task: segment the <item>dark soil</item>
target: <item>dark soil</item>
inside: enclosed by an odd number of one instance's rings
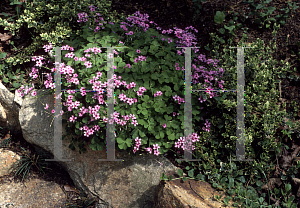
[[[154,0],[112,0],[112,10],[116,10],[119,13],[123,13],[127,16],[132,15],[139,10],[141,14],[148,13],[149,19],[155,22],[163,29],[173,29],[173,27],[184,29],[189,26],[194,26],[198,31],[198,33],[194,33],[197,39],[200,52],[211,58],[210,52],[203,48],[209,43],[212,44],[209,33],[218,33],[220,26],[214,22],[214,16],[217,11],[224,11],[228,15],[230,10],[239,13],[245,13],[246,17],[249,14],[248,5],[242,1],[232,0],[215,0],[203,2],[201,13],[197,19],[193,19],[193,4],[191,0],[179,0],[175,1],[169,0],[164,0],[160,1]],[[276,37],[277,48],[276,52],[271,55],[279,62],[282,60],[288,61],[292,66],[297,68],[297,72],[290,73],[296,76],[300,77],[300,61],[299,57],[295,56],[293,52],[298,53],[300,48],[296,44],[300,39],[300,7],[295,12],[279,30]],[[14,50],[12,46],[5,41],[0,41],[0,51],[8,53],[8,56],[12,56],[30,44],[30,35],[26,29],[22,28],[18,34],[13,39],[18,50]],[[282,98],[287,99],[287,104],[294,100],[300,105],[300,81],[288,79],[281,79]],[[268,29],[260,29],[249,19],[242,23],[244,27],[249,27],[247,34],[249,38],[247,42],[253,42],[258,38],[262,39],[266,43],[273,39],[272,34],[272,30]],[[42,178],[55,181],[58,183],[73,185],[71,180],[63,170],[59,171],[58,167],[56,167],[56,175],[50,174],[42,175],[39,171],[35,172]],[[19,137],[14,138],[11,143],[7,148],[12,151],[22,153],[21,146],[35,155],[34,148],[29,144],[19,134]],[[182,169],[187,173],[185,169],[187,163],[184,162],[180,164],[175,161],[174,153],[170,151],[166,156],[173,164]],[[276,7],[276,12],[280,12],[280,8],[287,8],[287,2],[282,0],[274,0],[268,5]],[[3,8],[7,13],[16,14],[15,7],[10,5],[8,0],[5,0],[0,10],[1,13]],[[21,69],[29,71],[34,63],[25,63]],[[235,47],[237,43],[242,37],[242,33],[238,31],[233,47]],[[46,54],[42,50],[38,50],[34,55],[42,55]],[[7,33],[4,28],[0,26],[0,33]],[[8,89],[11,88],[10,84],[3,83]],[[170,34],[169,37],[176,38],[175,34]],[[300,111],[295,119],[299,120]],[[292,136],[292,140],[296,141],[296,137]],[[289,109],[289,105],[287,105],[287,112]],[[3,132],[4,136],[8,132]],[[291,148],[292,144],[287,144]],[[221,46],[219,52],[223,49]],[[287,43],[287,35],[289,37]],[[0,178],[0,181],[5,179]],[[227,15],[226,22],[228,22]]]

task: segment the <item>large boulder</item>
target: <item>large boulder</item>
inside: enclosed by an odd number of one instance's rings
[[[221,196],[221,202],[225,197],[224,192],[218,191],[213,188],[210,183],[188,179],[185,181],[177,179],[176,180],[166,181],[161,181],[159,185],[156,190],[155,199],[155,203],[154,208],[162,208],[160,207],[169,208],[183,208],[187,207],[192,208],[211,208],[232,207],[233,202],[230,199],[229,204],[231,206],[227,206],[216,200],[215,197],[216,195]],[[167,174],[168,176],[172,175],[174,179],[179,177],[175,172],[171,172]]]
[[[21,134],[22,132],[21,127],[19,121],[19,116],[20,104],[22,104],[22,100],[19,99],[16,93],[14,94],[9,91],[2,83],[0,79],[0,127],[9,129],[11,134],[15,136]]]
[[[10,183],[0,183],[0,207],[19,207],[19,208],[23,207],[40,208],[38,207],[49,208],[59,208],[63,207],[66,202],[66,198],[65,194],[60,185],[56,183],[51,181],[47,181],[40,179],[36,178],[32,178],[32,179],[24,182],[20,182],[10,181]]]

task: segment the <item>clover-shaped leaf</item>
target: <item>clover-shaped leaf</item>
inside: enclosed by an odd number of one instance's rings
[[[223,12],[217,11],[215,17],[214,15],[214,20],[216,23],[221,24],[225,19],[225,14]]]

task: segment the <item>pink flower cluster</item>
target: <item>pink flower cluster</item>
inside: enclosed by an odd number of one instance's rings
[[[128,104],[131,105],[136,102],[137,102],[137,99],[135,98],[127,98],[125,94],[123,94],[123,93],[119,95],[120,101],[125,101],[123,102],[127,101]],[[142,95],[142,92],[141,93]]]
[[[17,90],[17,92],[21,98],[22,96],[23,98],[24,94],[22,91],[24,88],[24,87],[23,85],[21,88]],[[34,88],[34,84],[33,83],[33,87],[28,88],[28,87],[27,85],[24,91],[26,95],[27,94]],[[36,95],[36,91],[32,91],[31,95],[34,96]]]
[[[127,115],[123,116],[122,114],[122,118],[124,118],[124,120],[122,120],[118,119],[120,113],[117,113],[116,111],[110,116],[115,118],[109,120],[109,123],[112,124],[113,124],[114,121],[116,121],[116,123],[122,125],[122,126],[126,125],[126,121],[128,121],[130,117],[132,119],[132,123],[130,124],[133,124],[135,126],[138,124],[136,120],[135,120],[136,118],[134,114]],[[103,118],[103,120],[106,124],[108,119],[108,117],[107,119],[104,115]]]
[[[178,101],[178,104],[184,103],[185,102],[184,99],[179,97],[179,96],[176,95],[172,98],[176,101]]]
[[[188,147],[192,146],[192,150],[196,149],[195,148],[194,144],[193,146],[192,143],[193,142],[199,141],[199,135],[198,137],[196,133],[193,133],[193,135],[188,136],[187,141],[189,141],[188,143]],[[185,146],[185,137],[179,137],[181,138],[177,141],[179,142],[175,142],[175,148],[182,148],[183,150],[187,149],[185,150],[190,150],[186,147]],[[193,141],[190,141],[191,140]]]
[[[177,62],[175,65],[175,69],[178,70],[180,70],[179,64]],[[183,66],[181,70],[184,71],[184,67]]]
[[[131,27],[135,24],[136,24],[140,27],[144,28],[143,30],[146,32],[148,30],[149,26],[150,25],[146,23],[148,22],[157,26],[157,24],[155,22],[151,21],[148,20],[149,15],[147,14],[141,14],[138,10],[135,14],[134,12],[134,16],[128,17],[127,20],[128,21],[133,23],[133,25],[128,24],[130,23],[125,22],[121,22],[120,28],[121,27],[124,31],[128,31],[128,28],[124,25]],[[128,32],[130,33],[124,33],[127,35],[132,35],[133,33],[133,31]],[[172,42],[172,39],[168,38],[168,43]],[[157,30],[161,30],[161,28],[160,27],[156,27]]]
[[[190,42],[193,40],[197,40],[193,34],[189,32],[185,32],[189,29],[190,29],[194,30],[197,34],[198,32],[199,31],[192,26],[189,27],[186,27],[186,31],[185,31],[181,29],[176,28],[178,27],[174,27],[175,30],[175,35],[180,39],[182,40],[176,42],[184,44],[186,44],[187,48],[188,47],[192,46],[192,44],[196,44],[198,42]],[[169,33],[167,34],[171,34],[174,30],[170,29],[168,30],[163,30],[162,33],[164,34]]]
[[[131,68],[131,65],[130,64],[126,64],[127,68]],[[126,68],[125,65],[124,68]]]
[[[207,121],[209,120],[206,119],[205,127],[201,128],[204,130],[208,132],[210,131],[210,127],[211,123]]]
[[[143,92],[145,92],[147,89],[144,87],[139,87],[139,91],[137,93],[138,96],[141,96]],[[134,91],[135,91],[135,90],[134,89]]]
[[[215,76],[219,73],[224,73],[224,70],[221,68],[216,68],[220,71],[212,71],[208,72],[203,69],[207,69],[201,65],[198,69],[195,64],[193,64],[193,68],[194,68],[196,72],[192,75],[193,80],[193,84],[195,84],[199,83],[198,79],[201,77],[204,77],[205,81],[206,82],[210,83],[209,89],[213,87],[212,86],[209,80],[213,80],[213,76],[215,75]],[[174,27],[176,36],[181,40],[176,42],[180,44],[182,43],[189,47],[189,46],[193,46],[191,45],[197,43],[191,41],[196,40],[195,36],[191,33],[186,32],[183,30]],[[214,63],[213,64],[214,67],[217,67],[218,60],[214,60],[210,59],[206,60],[205,55],[200,54],[200,55],[195,54],[196,57],[198,57],[199,61],[206,62],[208,64]],[[167,30],[163,30],[162,33],[164,34],[168,33],[169,34],[173,32],[173,31],[174,30],[171,29]],[[219,96],[215,93],[209,91],[210,98],[217,96]],[[196,29],[191,26],[186,28],[186,30],[191,29],[195,31],[195,32],[199,32]],[[182,55],[184,51],[186,50],[182,49],[182,53],[180,50],[176,50],[178,55]],[[219,87],[223,89],[223,85],[221,85],[225,82],[222,80],[223,81],[219,82]],[[178,63],[175,63],[175,66],[176,70],[180,70]],[[206,100],[202,98],[202,96],[197,99],[201,101],[201,103],[205,101],[207,101]],[[200,50],[198,49],[193,49],[196,54]],[[207,87],[205,83],[203,88]],[[194,61],[198,61],[197,59],[194,59]],[[199,76],[198,72],[202,74]],[[184,70],[184,67],[182,67],[182,70]],[[217,78],[215,78],[215,81],[217,81]]]
[[[141,27],[143,27],[145,32],[148,30],[149,26],[150,25],[145,23],[148,22],[149,22],[148,17],[149,19],[149,15],[148,14],[142,15],[138,10],[137,12],[133,14],[136,16],[131,16],[127,18],[127,22],[128,21],[133,23],[133,25],[129,25],[131,24],[125,22],[121,22],[122,25],[120,27],[126,31],[128,30],[125,25],[125,24],[131,27],[135,24],[136,24]],[[149,23],[153,23],[153,21],[150,21],[151,22]],[[157,25],[156,23],[153,24]],[[139,15],[140,17],[137,16]],[[131,30],[130,32],[132,32]]]
[[[169,43],[173,42],[171,38],[166,39],[162,38],[162,41],[166,40],[165,41],[169,40],[168,41],[168,43]]]
[[[94,28],[94,32],[98,32],[100,30],[100,26],[102,26],[101,29],[104,29],[105,28],[103,24],[104,24],[108,23],[105,21],[102,20],[104,20],[99,13],[97,13],[95,14],[99,17],[97,18],[99,19],[95,18],[96,16],[93,16],[95,19],[95,22],[98,23],[98,26],[96,26],[95,30]],[[79,13],[78,16],[79,20],[76,21],[78,22],[87,22],[89,17],[87,14],[88,13],[83,12],[81,13]],[[97,7],[95,7],[91,5],[92,6],[89,6],[90,9],[93,13]],[[115,23],[109,22],[109,24],[113,24]],[[104,22],[100,23],[97,22],[102,21]],[[90,29],[92,29],[91,27]]]
[[[176,116],[176,113],[177,112],[173,112],[173,116]],[[180,114],[178,113],[177,113],[178,116]]]
[[[88,13],[82,12],[84,13],[80,13],[78,14],[79,20],[76,21],[80,23],[81,22],[87,22],[89,17],[87,14]]]
[[[133,152],[135,153],[138,149],[139,151],[139,148],[141,144],[141,139],[139,139],[138,136],[135,140],[136,142]],[[157,156],[159,155],[159,151],[157,150],[161,147],[157,145],[159,144],[153,144],[154,155],[158,155]],[[148,148],[143,148],[145,149],[151,154],[152,154],[152,150],[149,146]]]
[[[82,117],[84,114],[89,112],[93,117],[88,123],[92,122],[92,121],[100,119],[100,114],[97,112],[99,111],[101,107],[97,104],[94,108],[90,106],[89,105],[89,110],[84,107],[80,108],[79,117]],[[129,119],[130,118],[132,119],[132,123],[135,127],[138,123],[137,123],[136,119],[135,115],[130,114],[129,116],[121,116],[125,119],[124,120],[118,119],[119,115],[119,113],[115,112],[110,116],[113,117],[114,115],[114,119],[110,119],[109,122],[111,125],[115,120],[117,124],[124,126]],[[68,105],[68,111],[72,111],[72,108],[78,109],[78,106],[80,105],[80,101],[72,102],[73,96],[69,94],[67,101],[67,103],[63,103],[65,106]],[[94,125],[93,128],[89,129],[89,127],[85,125],[84,127],[80,127],[79,129],[81,130],[85,130],[84,132],[84,136],[88,137],[92,134],[93,136],[94,130],[99,132],[100,128],[98,125]],[[69,122],[74,122],[78,118],[73,115],[69,118]],[[103,120],[106,124],[108,119],[104,116],[103,115]],[[68,93],[70,94],[76,92],[73,90],[69,90]],[[85,95],[85,91],[81,87],[82,94]],[[47,103],[45,108],[46,110],[49,106]],[[56,111],[54,110],[51,112],[53,113]],[[62,112],[61,115],[63,114]]]
[[[138,56],[138,58],[135,58],[134,61],[136,63],[139,61],[146,61],[146,57],[144,56]]]
[[[162,92],[161,91],[157,91],[154,95],[154,97],[161,96],[162,94]]]

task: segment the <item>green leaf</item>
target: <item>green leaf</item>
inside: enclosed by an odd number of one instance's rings
[[[167,135],[170,135],[172,132],[169,130],[167,130]]]
[[[188,171],[188,176],[192,178],[194,178],[194,169],[192,169]]]
[[[101,37],[102,36],[98,33],[96,33],[95,38],[96,39],[100,39]]]
[[[285,191],[287,192],[291,190],[291,184],[286,184],[285,187]]]
[[[156,139],[160,139],[160,135],[158,134],[156,134],[155,137]]]
[[[228,29],[230,32],[236,27],[233,25],[229,27],[228,27],[225,25],[224,24],[224,28]]]
[[[228,205],[229,200],[226,196],[224,199],[224,204],[227,205]]]
[[[222,38],[219,38],[219,42],[222,44],[226,43],[224,42],[226,41]]]
[[[144,116],[148,115],[148,111],[146,109],[142,109],[142,113]]]
[[[129,138],[127,138],[125,142],[128,147],[130,147],[132,142],[133,141]]]
[[[172,147],[172,144],[168,143],[163,143],[164,147],[168,149]],[[163,138],[162,136],[161,138]]]
[[[160,138],[164,138],[164,134],[161,130],[160,133]]]
[[[168,138],[168,139],[173,140],[175,140],[175,134],[173,133],[169,135]]]
[[[270,18],[267,20],[272,21],[276,21],[276,19],[274,18]]]
[[[288,200],[290,202],[294,201],[295,197],[293,194]]]
[[[161,56],[162,57],[166,55],[163,51],[160,51],[154,55],[158,58]]]
[[[148,97],[150,96],[146,95],[142,98],[143,101],[148,102],[150,98]],[[148,88],[149,86],[149,81],[148,83]]]
[[[225,14],[223,12],[217,11],[215,17],[214,15],[214,20],[216,23],[221,24],[225,19]]]
[[[149,125],[148,127],[148,131],[153,131],[153,125]]]
[[[135,129],[133,130],[132,139],[136,139],[138,136],[139,131],[138,133],[139,130],[138,129]]]
[[[139,125],[143,125],[144,127],[145,123],[148,123],[144,121],[146,120],[141,119],[137,119],[137,121]]]
[[[87,37],[87,41],[90,41],[88,42],[92,43],[96,40],[95,39],[94,37]]]
[[[7,54],[8,53],[1,53],[0,55],[0,59],[4,58]]]
[[[274,10],[275,12],[276,8],[274,7],[269,7],[267,8],[268,10],[268,14],[272,14]]]
[[[155,41],[152,41],[152,45],[156,46],[160,46],[160,45],[157,40],[153,40]],[[151,49],[151,46],[150,47]]]
[[[102,151],[104,146],[103,146],[102,142],[101,144],[96,143],[94,144],[90,144],[89,146],[92,150],[97,151]]]
[[[264,6],[263,4],[259,4],[256,6],[256,10],[262,9]]]
[[[3,80],[6,84],[7,83],[9,82],[8,78],[4,77]]]
[[[75,133],[78,135],[82,134],[81,133],[81,131],[77,129],[75,129]]]
[[[75,126],[78,130],[79,128],[79,122],[76,122]]]
[[[220,28],[219,31],[222,35],[223,34],[225,33],[225,29],[224,28]]]
[[[85,116],[82,120],[83,123],[88,123],[88,118],[86,117]]]
[[[156,54],[158,50],[158,47],[153,45],[150,45],[150,48],[149,52],[153,52],[151,53]]]
[[[22,85],[19,83],[18,83],[14,82],[13,85],[14,88],[18,88]]]
[[[140,137],[142,138],[146,136],[144,132],[140,130],[138,130]]]
[[[3,12],[2,13],[6,18],[8,15],[8,14]]]
[[[174,86],[174,91],[178,91],[179,90],[179,86],[177,85]]]
[[[22,4],[22,2],[18,2],[14,1],[15,2],[11,2],[10,5],[18,5]]]
[[[120,143],[122,144],[118,144],[118,147],[123,150],[124,148],[125,150],[125,143]]]
[[[182,169],[178,169],[177,173],[178,173],[179,176],[183,176],[183,170]]]
[[[229,189],[233,188],[234,184],[234,178],[230,177],[229,178],[229,183],[228,187]]]
[[[151,75],[151,79],[156,80],[158,79],[157,74],[158,73],[154,73],[152,74]],[[176,85],[175,86],[176,88]]]

